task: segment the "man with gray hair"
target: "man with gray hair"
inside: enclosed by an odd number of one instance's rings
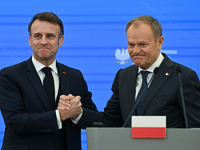
[[[82,108],[83,109],[82,116],[79,121],[76,122],[78,126],[84,127],[92,126],[94,122],[103,122],[104,126],[119,127],[123,125],[127,127],[131,127],[130,115],[153,116],[166,116],[167,120],[166,128],[186,128],[184,127],[196,128],[200,128],[200,85],[198,76],[194,71],[169,59],[166,55],[161,53],[161,49],[163,44],[164,38],[162,35],[162,28],[159,22],[151,16],[140,16],[127,23],[126,30],[128,45],[128,52],[134,64],[131,66],[124,69],[120,69],[117,73],[112,86],[112,90],[113,94],[109,100],[103,112],[96,112]],[[66,102],[78,101],[79,97],[71,98],[68,96],[62,95],[60,99],[59,107],[67,109]],[[180,88],[179,78],[177,71],[182,74],[181,80],[185,102],[185,108],[182,103]],[[184,112],[186,107],[186,119],[184,114]],[[136,109],[130,114],[134,107]],[[188,123],[184,121],[188,119]]]

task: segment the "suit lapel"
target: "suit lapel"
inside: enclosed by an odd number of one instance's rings
[[[40,79],[36,71],[31,59],[30,58],[27,62],[27,72],[26,74],[28,78],[33,86],[41,101],[44,106],[47,110],[51,110],[53,107],[53,106],[48,99],[47,94],[46,96],[45,91],[43,87]]]
[[[69,69],[68,71],[67,67],[63,67],[60,63],[57,63],[57,67],[59,76],[59,84],[60,84],[59,88],[61,88],[61,95],[64,94],[64,95],[68,95],[70,93],[69,88],[69,78],[70,80],[69,75]]]
[[[64,66],[61,64],[57,62],[56,64],[57,66],[59,78],[59,88],[62,88],[58,90],[61,92],[59,92],[62,96],[63,94],[66,95],[70,94],[70,81],[69,83],[70,77],[70,73],[68,67]],[[67,126],[67,127],[71,126],[71,121],[72,120],[68,119],[63,122],[63,126]],[[66,137],[71,137],[71,130],[64,130],[68,132],[66,132]],[[58,104],[59,100],[60,95],[58,95],[57,98],[57,102]]]
[[[128,89],[128,93],[131,93],[129,94],[128,95],[128,99],[130,108],[129,106],[129,112],[132,110],[135,104],[135,97],[136,81],[137,77],[138,67],[134,65],[132,71],[131,69],[129,73],[128,71],[128,79],[127,77],[128,81],[127,79],[128,83],[128,87],[127,85]],[[135,114],[135,112],[132,113]]]
[[[159,68],[159,70],[157,74],[155,76],[148,90],[144,100],[139,114],[141,115],[144,114],[150,103],[158,92],[159,92],[160,88],[164,85],[165,81],[166,83],[167,81],[174,72],[170,69],[170,68],[175,65],[174,64],[166,55],[165,58],[161,64]]]

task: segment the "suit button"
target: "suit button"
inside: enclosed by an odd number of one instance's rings
[[[48,148],[48,150],[54,150],[54,148]]]

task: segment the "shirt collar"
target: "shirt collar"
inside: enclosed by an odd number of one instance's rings
[[[162,62],[164,58],[164,57],[160,52],[158,59],[147,69],[145,71],[153,72],[156,67],[159,67]],[[143,69],[139,67],[138,68],[138,73],[141,73],[139,72],[143,70]]]
[[[42,68],[47,67],[41,63],[38,61],[32,56],[32,60],[33,64],[34,65],[37,72],[41,71]],[[54,62],[49,66],[48,67],[49,67],[57,74],[58,73],[56,65],[56,60],[54,60]]]

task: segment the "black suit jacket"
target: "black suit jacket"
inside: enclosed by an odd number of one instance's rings
[[[39,77],[32,63],[30,58],[29,60],[13,66],[2,69],[0,73],[0,102],[1,110],[6,126],[2,149],[3,150],[9,150],[13,149],[18,150],[42,150],[47,149],[53,147],[54,139],[55,135],[54,133],[58,131],[58,127],[56,117],[55,110],[49,101],[46,94]],[[87,85],[80,71],[66,66],[57,62],[57,67],[60,81],[61,93],[66,95],[70,94],[77,95],[81,96],[81,100],[83,107],[96,111],[96,107],[93,103],[91,99],[91,94],[88,90]],[[70,119],[63,122],[63,129],[65,132],[68,146],[68,150],[81,150],[81,129],[73,124]]]
[[[184,128],[185,126],[183,114],[183,110],[180,92],[179,79],[175,69],[179,66],[182,71],[182,76],[181,83],[182,81],[185,103],[187,116],[189,127],[200,127],[200,85],[198,77],[194,71],[188,68],[177,63],[173,62],[164,54],[164,59],[159,68],[159,70],[152,82],[148,90],[145,98],[142,105],[139,115],[154,116],[167,116],[167,128]],[[113,95],[107,103],[107,105],[104,110],[105,111],[99,113],[88,110],[83,110],[83,115],[81,119],[78,123],[78,125],[83,127],[92,126],[93,121],[103,122],[105,126],[122,126],[135,104],[135,92],[136,82],[138,67],[134,65],[127,68],[119,70],[116,76],[112,86]],[[131,126],[130,118],[126,126]]]

